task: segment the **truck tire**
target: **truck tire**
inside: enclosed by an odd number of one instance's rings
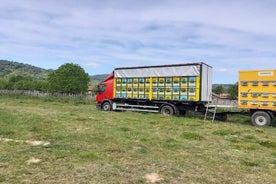
[[[161,107],[160,113],[165,116],[170,116],[174,115],[174,109],[169,105],[165,105]]]
[[[252,125],[261,127],[268,126],[271,124],[271,118],[269,114],[267,112],[263,111],[258,111],[254,112],[251,116],[251,121]]]
[[[106,101],[106,103],[105,101],[102,105],[102,110],[107,111],[111,111],[111,104],[110,103]]]

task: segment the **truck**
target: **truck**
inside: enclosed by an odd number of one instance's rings
[[[268,126],[272,123],[275,117],[276,113],[276,70],[244,70],[239,72],[238,103],[238,107],[241,109],[248,110],[251,120],[252,125],[259,126],[259,127]]]
[[[188,63],[168,65],[146,66],[115,68],[111,74],[103,81],[99,83],[96,98],[96,104],[97,108],[107,111],[116,110],[132,111],[151,112],[158,112],[166,116],[177,115],[185,115],[188,111],[201,112],[205,110],[205,105],[211,101],[212,83],[212,67],[202,62],[198,62],[196,63]]]

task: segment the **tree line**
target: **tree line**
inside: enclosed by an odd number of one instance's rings
[[[43,91],[47,90],[47,81],[45,80],[39,80],[33,77],[17,75],[18,76],[13,76],[9,78],[0,78],[0,89],[15,90],[34,90]]]
[[[45,80],[50,72],[54,71],[52,70],[48,70],[22,63],[4,60],[0,60],[0,77],[3,78],[9,78],[13,76],[30,76],[38,79]]]
[[[71,63],[66,63],[61,66],[56,70],[48,74],[47,79],[39,79],[26,75],[16,75],[9,77],[5,77],[0,78],[0,89],[15,90],[28,90],[47,91],[53,93],[78,94],[87,92],[87,87],[90,81],[89,75],[82,69],[79,65]]]

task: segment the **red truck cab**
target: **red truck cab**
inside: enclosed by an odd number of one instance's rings
[[[114,73],[112,72],[105,80],[100,83],[99,83],[97,91],[96,98],[97,108],[103,109],[106,110],[111,110],[111,104],[110,102],[113,98],[114,80]]]

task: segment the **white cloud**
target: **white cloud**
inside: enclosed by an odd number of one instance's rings
[[[99,66],[99,64],[98,63],[94,63],[90,62],[92,63],[86,63],[85,65],[92,68],[98,68]]]

